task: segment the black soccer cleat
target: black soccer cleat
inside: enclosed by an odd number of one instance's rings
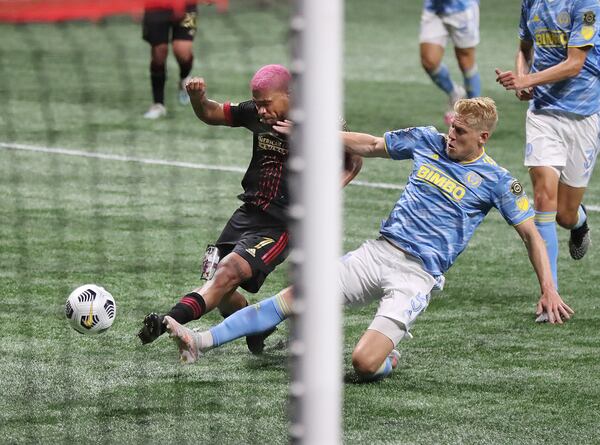
[[[259,355],[263,352],[265,345],[264,340],[268,337],[278,328],[274,327],[270,329],[259,334],[251,335],[246,337],[247,346],[250,352],[255,355]]]
[[[576,229],[570,230],[570,236],[568,244],[569,248],[569,252],[572,258],[576,260],[582,259],[586,254],[588,249],[591,244],[591,240],[590,231],[586,220],[582,226]],[[582,206],[584,211],[587,214],[585,207]]]
[[[151,313],[146,315],[143,322],[143,326],[140,330],[137,335],[140,340],[142,344],[147,344],[152,342],[165,332],[165,327],[163,323],[164,317],[155,313]]]

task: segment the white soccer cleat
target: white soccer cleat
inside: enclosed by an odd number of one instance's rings
[[[199,333],[195,332],[190,329],[185,327],[169,316],[164,316],[164,322],[171,338],[178,344],[180,359],[181,362],[185,364],[195,363],[202,354],[202,350],[201,337]]]
[[[163,104],[159,103],[155,103],[153,104],[152,104],[148,111],[143,115],[144,118],[153,120],[166,116],[167,112],[165,107]]]
[[[188,76],[180,81],[178,85],[178,100],[181,106],[182,105],[187,105],[190,103],[190,99],[186,89],[185,86],[190,77]]]

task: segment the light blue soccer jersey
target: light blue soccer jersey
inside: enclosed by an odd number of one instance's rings
[[[465,163],[454,161],[447,156],[445,136],[432,127],[418,127],[384,133],[387,152],[393,160],[413,159],[413,168],[404,191],[396,203],[387,220],[383,221],[380,231],[381,235],[399,247],[422,260],[425,270],[435,276],[445,273],[464,249],[478,226],[492,207],[497,208],[508,224],[517,225],[534,216],[534,212],[520,183],[484,152],[478,159]]]
[[[531,41],[534,45],[533,63],[531,72],[537,72],[558,64],[566,59],[568,47],[580,47],[591,46],[581,71],[577,76],[560,82],[534,87],[534,96],[529,108],[536,110],[547,109],[564,111],[586,116],[600,112],[600,35],[597,21],[600,15],[600,2],[596,0],[523,0],[522,6],[519,35],[521,40]]]
[[[469,8],[474,5],[479,3],[479,0],[424,0],[424,9],[436,13],[434,14],[446,15],[461,12]]]

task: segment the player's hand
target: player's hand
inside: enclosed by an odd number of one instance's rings
[[[277,123],[273,125],[273,129],[279,133],[288,136],[290,136],[293,128],[293,122],[290,120],[286,119],[282,121],[277,121]]]
[[[500,84],[507,90],[515,90],[517,91],[526,89],[529,87],[526,83],[525,76],[517,76],[514,72],[510,71],[502,71],[497,68],[495,70],[497,76],[495,81]]]
[[[528,101],[532,99],[533,99],[533,88],[526,88],[528,89],[518,90],[514,93],[518,99],[522,101]]]
[[[201,100],[205,97],[206,91],[206,84],[203,78],[197,77],[192,77],[186,82],[185,87],[187,92],[191,99],[197,99]]]
[[[557,324],[562,324],[564,320],[569,320],[574,312],[562,299],[556,290],[553,289],[544,291],[537,305],[536,311],[536,315],[539,316],[545,313],[547,316],[547,321],[552,324],[559,323]]]

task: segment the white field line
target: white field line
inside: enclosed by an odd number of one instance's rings
[[[226,166],[194,163],[135,157],[129,156],[86,151],[54,147],[36,146],[32,145],[0,142],[0,149],[11,150],[16,150],[63,155],[126,162],[130,162],[151,165],[155,165],[202,170],[209,170],[227,172],[243,173],[247,170],[243,167],[233,166]],[[353,180],[350,185],[391,190],[403,190],[405,186],[395,184],[363,181],[359,180]],[[600,211],[600,206],[592,205],[585,205],[588,210],[596,212]]]

